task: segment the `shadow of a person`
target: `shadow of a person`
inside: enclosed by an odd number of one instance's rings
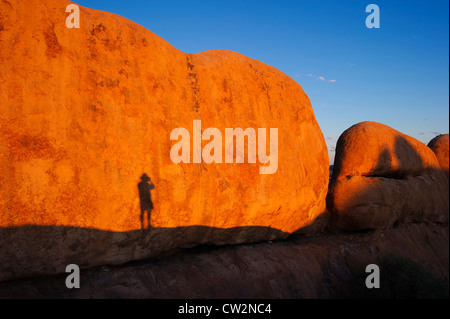
[[[138,184],[140,203],[140,207],[141,211],[140,213],[141,229],[144,229],[144,217],[146,211],[147,213],[147,228],[150,229],[151,225],[150,221],[151,213],[154,207],[151,197],[151,192],[155,187],[150,178],[145,173],[140,177],[141,181]]]

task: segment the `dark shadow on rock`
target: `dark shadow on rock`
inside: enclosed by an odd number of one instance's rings
[[[25,225],[24,226],[0,228],[0,236],[3,240],[0,244],[0,282],[16,278],[49,275],[64,273],[67,264],[77,264],[80,268],[85,269],[105,265],[119,265],[130,261],[151,258],[155,258],[172,254],[183,247],[190,247],[194,245],[223,245],[256,242],[287,238],[290,234],[270,227],[252,226],[235,227],[226,229],[204,226],[189,226],[169,228],[153,227],[151,232],[138,230],[119,232],[68,226],[51,226]]]
[[[56,270],[47,277],[31,277],[4,282],[0,282],[0,298],[17,298],[126,299],[181,299],[235,299],[370,298],[373,294],[367,291],[365,280],[367,276],[365,269],[366,265],[379,262],[379,257],[390,255],[402,256],[416,263],[425,260],[433,267],[426,267],[441,280],[448,280],[448,228],[438,225],[412,224],[414,225],[401,225],[383,236],[377,232],[345,234],[329,234],[325,236],[300,236],[286,240],[237,245],[209,246],[202,245],[188,249],[177,249],[176,253],[156,258],[131,262],[116,266],[106,264],[81,271],[81,289],[67,289],[65,285],[66,273],[57,274]],[[387,279],[395,284],[396,275],[404,273],[411,274],[406,268],[395,273],[385,268],[381,263],[381,286],[388,287]],[[46,230],[36,227],[29,227],[24,234],[32,235]],[[125,234],[131,240],[134,235],[153,233],[137,231]],[[99,233],[88,229],[85,233],[103,236],[108,232]],[[59,271],[66,260],[59,258]],[[403,284],[398,290],[400,298],[404,292]],[[78,229],[59,229],[60,231],[81,231]],[[40,261],[44,262],[48,255],[42,255]],[[208,231],[208,229],[197,228],[201,231]],[[414,272],[410,280],[414,281]],[[430,277],[425,272],[425,278]],[[76,258],[70,259],[76,262]]]
[[[140,215],[141,229],[145,228],[144,220],[146,214],[147,217],[147,228],[150,229],[151,227],[151,212],[154,208],[151,195],[151,192],[155,187],[150,178],[145,172],[140,178],[142,180],[138,184],[139,197],[140,201]]]

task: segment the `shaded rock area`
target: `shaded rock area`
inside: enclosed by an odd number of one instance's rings
[[[199,246],[188,249],[180,249],[172,256],[126,264],[120,267],[105,266],[81,272],[81,288],[70,290],[65,287],[65,276],[32,278],[0,283],[0,298],[188,298],[284,298],[354,298],[425,297],[448,298],[448,283],[449,239],[448,226],[421,223],[404,225],[385,231],[374,231],[355,233],[332,233],[307,236],[294,236],[285,241],[280,241],[219,247]],[[365,267],[373,263],[380,265],[381,288],[369,290],[365,285],[366,276]],[[417,263],[425,270],[425,278],[416,278],[418,271],[411,271],[411,266]],[[400,263],[394,258],[403,258],[408,262]],[[417,285],[416,279],[422,280],[423,286]],[[395,270],[396,265],[401,268]]]
[[[0,228],[0,238],[8,238],[8,241],[0,241],[0,254],[1,266],[0,281],[31,276],[51,275],[64,272],[67,264],[76,264],[84,270],[103,265],[119,265],[129,261],[156,257],[175,253],[179,247],[200,244],[206,244],[223,245],[249,242],[248,235],[252,236],[254,242],[286,238],[289,234],[270,227],[237,227],[225,229],[202,226],[191,226],[171,228],[155,228],[123,232],[114,232],[95,229],[61,226],[43,226],[29,225],[20,227]],[[197,240],[201,238],[213,238],[213,242]],[[17,249],[17,247],[29,247],[26,249]]]

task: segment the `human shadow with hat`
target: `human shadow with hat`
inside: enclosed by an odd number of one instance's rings
[[[151,215],[151,212],[154,208],[151,196],[151,192],[155,187],[148,175],[144,173],[140,178],[142,180],[138,184],[140,203],[140,207],[141,211],[140,213],[141,229],[144,229],[144,217],[146,211],[147,213],[147,228],[150,229],[151,227],[150,219]]]

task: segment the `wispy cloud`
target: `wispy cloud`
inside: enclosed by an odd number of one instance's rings
[[[326,139],[331,141],[332,139],[333,141],[333,137],[329,136],[327,136]]]
[[[318,76],[311,73],[308,73],[307,76],[310,77],[311,77],[324,82],[335,83],[336,81],[335,79],[329,80],[327,81],[325,77],[323,76]]]
[[[418,135],[425,135],[425,133],[423,132],[419,132]]]
[[[432,119],[428,118],[424,118],[423,121],[430,121]]]

